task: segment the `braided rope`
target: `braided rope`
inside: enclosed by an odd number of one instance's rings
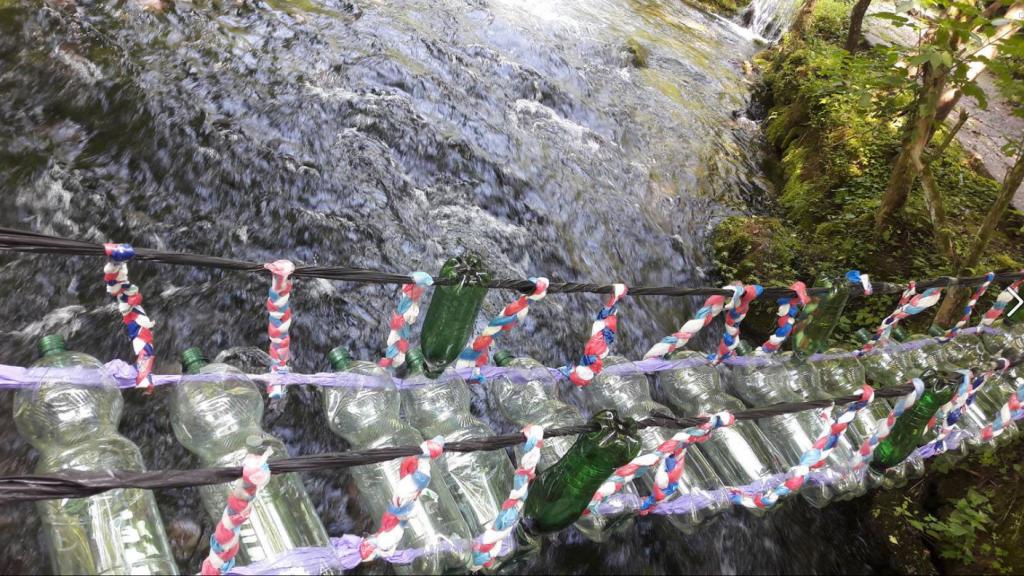
[[[489,523],[481,537],[473,545],[473,571],[491,567],[500,550],[497,544],[506,538],[518,522],[527,498],[529,485],[535,476],[535,470],[540,458],[544,431],[543,427],[538,425],[528,425],[522,430],[526,440],[523,445],[523,454],[513,480],[513,487],[508,498],[503,502],[500,513]]]
[[[963,315],[960,320],[945,333],[939,340],[944,342],[951,340],[956,337],[960,330],[969,323],[970,317],[977,302],[986,292],[989,286],[995,277],[995,272],[990,272],[985,275],[985,280],[975,291],[968,302],[965,306]]]
[[[708,357],[715,364],[719,364],[724,360],[732,355],[740,340],[740,325],[748,312],[750,303],[764,291],[761,285],[741,285],[743,292],[737,305],[726,314],[724,331],[716,353]]]
[[[849,282],[856,284],[861,284],[865,296],[869,296],[873,294],[873,287],[868,274],[863,274],[858,271],[860,270],[850,270],[844,275]]]
[[[579,364],[566,369],[566,375],[576,386],[583,387],[589,385],[593,379],[603,368],[602,359],[607,356],[610,347],[614,341],[617,329],[617,305],[620,299],[627,294],[628,290],[625,284],[618,283],[613,285],[615,289],[604,306],[598,313],[591,329],[591,335],[584,348],[584,352]]]
[[[692,337],[709,324],[724,310],[731,310],[737,306],[743,293],[742,286],[730,285],[723,288],[733,290],[733,295],[727,303],[723,295],[712,295],[705,301],[703,306],[697,311],[694,317],[683,324],[678,331],[664,338],[656,344],[644,355],[644,359],[653,358],[663,358],[673,353],[676,349],[684,347]]]
[[[950,400],[940,408],[928,423],[928,429],[939,423],[939,431],[932,444],[937,454],[947,450],[946,440],[961,417],[964,407],[972,403],[975,394],[989,379],[997,373],[1002,373],[1010,368],[1011,364],[1005,357],[994,360],[990,369],[976,374],[969,370],[958,370],[963,376],[962,382]],[[984,439],[984,428],[981,433]]]
[[[444,448],[444,437],[438,436],[422,443],[420,454],[404,458],[400,466],[399,474],[400,478],[396,487],[394,498],[387,511],[382,514],[380,528],[377,533],[362,540],[359,546],[360,561],[365,562],[378,558],[387,558],[394,554],[404,534],[404,528],[409,515],[415,510],[420,494],[429,485],[431,478],[431,461],[442,455]]]
[[[667,460],[672,459],[666,465],[658,469],[655,480],[654,493],[644,502],[641,513],[650,513],[656,504],[661,502],[675,491],[675,487],[684,470],[685,449],[692,444],[705,441],[713,431],[719,428],[731,426],[735,423],[735,418],[730,412],[724,411],[710,416],[708,422],[679,431],[653,451],[640,454],[628,463],[616,469],[594,494],[584,515],[596,513],[600,505],[638,477],[643,476],[650,469]]]
[[[414,282],[403,285],[401,289],[402,294],[396,309],[391,316],[385,356],[378,361],[379,366],[386,368],[398,368],[404,364],[406,354],[409,348],[410,332],[410,327],[416,323],[420,310],[419,305],[426,288],[433,284],[433,278],[429,274],[419,271],[415,271],[410,274]]]
[[[864,383],[860,399],[849,404],[844,412],[834,419],[828,431],[817,439],[811,448],[805,451],[798,462],[787,471],[786,481],[762,493],[746,493],[736,488],[730,488],[730,502],[750,508],[766,509],[774,506],[779,499],[797,491],[803,486],[811,470],[823,466],[826,460],[845,432],[850,422],[856,418],[858,414],[870,404],[874,397],[874,389],[870,386]]]
[[[290,305],[290,294],[292,290],[292,282],[289,277],[295,270],[294,264],[287,260],[278,260],[274,262],[265,264],[264,267],[271,272],[273,277],[266,304],[269,315],[268,334],[270,340],[269,353],[274,362],[271,366],[271,372],[276,375],[288,373],[288,362],[290,355],[290,338],[289,331],[292,319],[292,313]],[[278,399],[282,397],[284,388],[283,384],[272,379],[267,386],[267,392],[271,399]]]
[[[912,280],[902,296],[896,310],[884,319],[869,342],[864,345],[860,352],[861,354],[869,352],[876,347],[887,343],[893,329],[902,319],[919,313],[937,303],[941,297],[942,287],[929,288],[920,294],[916,294],[916,285]]]
[[[858,474],[871,462],[876,447],[888,437],[897,419],[902,416],[905,411],[914,405],[924,392],[925,384],[920,378],[914,378],[911,382],[915,388],[897,401],[886,417],[877,420],[874,431],[870,437],[864,440],[851,462],[851,469]]]
[[[529,295],[522,295],[515,301],[505,306],[501,312],[491,320],[481,333],[460,355],[456,364],[457,367],[473,367],[473,379],[482,383],[480,368],[488,363],[491,346],[495,337],[502,332],[511,330],[528,315],[531,303],[538,302],[546,297],[549,284],[548,278],[538,277],[529,279],[536,285],[533,293]]]
[[[653,512],[657,505],[682,488],[680,480],[685,469],[685,462],[686,450],[689,446],[706,441],[714,431],[720,428],[732,426],[736,421],[735,417],[728,411],[723,411],[709,416],[708,422],[697,427],[685,429],[675,435],[658,447],[658,452],[665,455],[661,460],[661,465],[657,468],[652,492],[642,503],[638,513],[645,515]]]
[[[1014,393],[1010,395],[1007,401],[999,410],[991,423],[985,426],[981,431],[980,435],[982,440],[988,442],[1001,435],[1005,430],[1007,426],[1016,420],[1024,405],[1024,380]]]
[[[240,528],[251,514],[253,503],[259,492],[270,480],[271,473],[267,461],[272,452],[269,448],[262,454],[248,454],[243,461],[242,476],[232,484],[223,514],[210,540],[210,554],[203,562],[200,574],[204,576],[213,576],[229,573],[235,564],[235,558],[240,547],[239,536]]]
[[[1008,286],[998,295],[996,300],[991,307],[983,316],[979,323],[979,326],[988,327],[992,325],[1003,313],[1010,302],[1014,300],[1013,293],[1017,291],[1024,282],[1024,278],[1013,282]]]
[[[776,330],[762,346],[758,348],[758,353],[771,354],[777,351],[789,336],[801,307],[806,305],[809,300],[806,285],[798,280],[789,287],[798,294],[794,297],[785,297],[777,300],[779,307],[777,313],[778,318]]]
[[[129,281],[127,262],[133,258],[136,253],[130,244],[105,243],[103,248],[109,259],[104,267],[104,278],[107,292],[115,299],[134,352],[136,356],[136,388],[144,388],[148,394],[152,392],[154,385],[152,374],[155,358],[152,330],[156,323],[148,317],[142,306],[143,297],[137,286]]]

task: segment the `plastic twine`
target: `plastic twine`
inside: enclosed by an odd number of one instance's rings
[[[731,426],[735,423],[735,418],[730,412],[725,411],[712,415],[701,415],[708,417],[708,422],[679,431],[653,451],[640,454],[628,463],[616,469],[594,494],[584,515],[598,512],[599,506],[635,479],[644,475],[652,468],[666,462],[657,472],[653,494],[640,506],[641,514],[651,513],[656,505],[673,493],[676,485],[684,470],[685,449],[693,444],[705,441],[713,431],[719,428]]]
[[[392,313],[389,325],[390,330],[387,340],[387,349],[384,357],[377,362],[380,366],[386,368],[397,368],[404,364],[406,354],[410,345],[410,327],[416,323],[420,310],[419,305],[426,288],[433,284],[433,277],[423,271],[415,271],[410,274],[414,282],[402,285],[401,296],[395,312]]]
[[[248,454],[243,461],[242,477],[234,482],[231,488],[223,514],[210,540],[210,554],[202,563],[201,574],[205,576],[214,576],[227,573],[233,568],[240,545],[239,538],[240,527],[250,516],[254,499],[258,496],[259,491],[270,481],[271,474],[267,461],[273,450],[268,448],[263,454]]]
[[[961,417],[964,407],[972,403],[974,395],[994,374],[1005,372],[1011,365],[1010,361],[1004,358],[999,358],[993,361],[991,369],[981,372],[975,373],[970,370],[957,370],[963,377],[952,398],[938,410],[928,424],[928,429],[938,424],[939,430],[932,444],[936,453],[943,453],[947,450],[946,440]],[[984,439],[984,428],[981,435]]]
[[[732,284],[743,288],[739,303],[727,312],[725,322],[724,332],[716,353],[708,356],[714,364],[719,364],[724,360],[731,357],[740,340],[740,325],[748,312],[750,303],[762,293],[763,287],[759,285],[743,285],[739,283]]]
[[[861,355],[870,351],[877,346],[887,343],[893,329],[902,319],[919,313],[937,303],[941,297],[942,287],[927,288],[923,293],[917,294],[915,281],[910,281],[908,287],[901,296],[897,309],[884,319],[869,342],[864,345],[860,352]]]
[[[614,341],[617,329],[617,304],[622,297],[626,295],[628,290],[625,284],[618,283],[613,285],[613,292],[602,309],[598,313],[596,319],[591,328],[591,335],[584,348],[584,353],[579,363],[567,369],[566,375],[576,386],[583,387],[589,385],[593,379],[603,368],[602,359],[606,357]]]
[[[780,498],[799,491],[806,481],[811,471],[824,465],[826,460],[846,430],[849,424],[874,399],[874,391],[871,386],[863,384],[860,399],[849,404],[844,412],[834,419],[828,431],[817,439],[811,448],[805,451],[798,462],[787,471],[785,481],[763,492],[747,493],[735,488],[729,489],[731,502],[745,507],[765,509],[774,506]]]
[[[155,359],[152,330],[155,324],[148,316],[142,306],[143,297],[137,286],[129,281],[127,262],[133,258],[136,253],[130,244],[105,243],[103,248],[109,259],[104,267],[104,276],[107,292],[115,299],[134,352],[136,356],[135,364],[136,370],[136,388],[143,388],[150,394],[154,386],[152,372]]]
[[[864,440],[851,463],[851,469],[856,473],[860,473],[871,461],[875,450],[879,443],[888,437],[896,421],[909,408],[913,406],[923,393],[925,386],[922,380],[914,377],[911,382],[915,388],[897,401],[886,417],[877,420],[874,431],[870,437]]]
[[[399,479],[396,489],[394,499],[386,511],[382,514],[380,527],[377,533],[362,540],[359,545],[359,556],[363,563],[379,557],[386,559],[394,554],[404,534],[404,527],[409,516],[415,508],[419,497],[423,490],[427,488],[431,479],[431,461],[442,455],[445,441],[441,435],[421,443],[421,454],[404,458],[399,469]]]
[[[457,367],[473,367],[473,380],[482,381],[480,368],[488,363],[490,349],[495,337],[504,331],[510,331],[528,315],[531,303],[538,302],[546,297],[549,284],[548,279],[543,277],[530,278],[535,287],[533,293],[529,295],[521,295],[518,299],[504,307],[502,311],[490,321],[481,333],[466,349],[462,351],[456,364]]]
[[[528,495],[528,486],[535,476],[535,470],[540,458],[541,449],[544,445],[543,438],[544,430],[542,426],[528,424],[522,431],[527,440],[523,445],[523,454],[513,480],[513,487],[508,497],[503,503],[500,512],[487,526],[482,536],[473,544],[473,571],[491,567],[500,550],[498,544],[506,538],[517,524]]]
[[[1014,393],[1010,395],[1007,401],[999,410],[991,423],[985,426],[981,431],[981,439],[988,442],[1001,435],[1005,430],[1008,425],[1016,420],[1021,411],[1024,406],[1024,380],[1017,380],[1021,383]]]
[[[801,307],[806,305],[809,300],[806,284],[798,280],[789,287],[798,294],[794,297],[784,297],[777,300],[779,307],[777,313],[778,318],[776,330],[758,350],[760,353],[771,354],[777,351],[789,336]]]
[[[861,284],[865,296],[869,296],[873,294],[873,287],[868,274],[862,274],[859,270],[850,270],[844,275],[849,282],[856,284]]]
[[[724,295],[712,295],[705,301],[703,306],[697,311],[694,317],[683,324],[678,331],[664,338],[656,344],[644,355],[644,359],[666,357],[673,353],[676,349],[684,347],[699,331],[708,325],[724,310],[730,310],[739,304],[742,293],[742,287],[732,285],[722,288],[733,290],[733,296],[727,301]]]
[[[979,326],[988,327],[992,325],[1003,313],[1008,304],[1015,299],[1014,294],[1024,282],[1024,278],[1013,282],[1003,290],[1002,290],[989,310],[984,314],[979,323]],[[1024,269],[1020,272],[1024,273]]]
[[[279,374],[284,375],[288,373],[288,362],[290,355],[290,340],[289,331],[292,320],[292,311],[290,305],[290,296],[292,289],[292,283],[290,276],[295,270],[294,264],[288,260],[278,260],[274,262],[265,264],[264,267],[272,273],[272,281],[266,305],[269,314],[268,335],[270,340],[269,354],[273,361],[271,372],[275,375]],[[284,385],[273,378],[267,385],[267,392],[271,399],[278,399],[283,396]]]
[[[960,330],[969,323],[972,312],[978,301],[986,292],[989,286],[995,277],[995,272],[990,272],[985,275],[984,281],[975,291],[965,306],[963,315],[955,325],[948,329],[946,333],[939,339],[942,341],[948,341],[956,337]]]

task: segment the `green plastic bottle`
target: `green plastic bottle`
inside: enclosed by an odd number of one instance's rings
[[[452,284],[435,287],[422,327],[420,347],[425,358],[424,371],[429,378],[436,378],[442,374],[445,368],[454,362],[465,347],[472,333],[477,316],[487,291],[490,275],[479,256],[470,253],[463,256],[449,259],[442,268],[439,279],[456,281]]]
[[[925,391],[915,404],[896,421],[888,437],[876,447],[871,465],[876,470],[883,471],[901,463],[917,448],[926,442],[926,425],[939,408],[951,399],[955,391],[959,376],[943,377],[933,371],[929,371],[921,376],[926,386]]]
[[[638,455],[641,445],[636,422],[632,419],[620,420],[614,411],[604,410],[594,415],[590,422],[600,425],[600,430],[581,435],[570,449],[557,463],[540,473],[529,489],[529,497],[526,503],[523,521],[527,531],[535,534],[555,532],[574,523],[587,507],[597,489],[619,467],[625,464]]]
[[[829,339],[841,317],[849,298],[850,291],[844,279],[831,280],[823,279],[818,281],[819,287],[828,288],[829,292],[816,298],[803,309],[794,326],[793,335],[793,352],[797,360],[802,360],[814,354],[826,351],[829,347]]]

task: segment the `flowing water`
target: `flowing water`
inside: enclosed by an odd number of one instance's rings
[[[437,269],[445,256],[467,248],[482,253],[499,276],[623,281],[629,284],[694,284],[708,281],[706,239],[714,223],[758,197],[763,187],[759,128],[745,116],[751,94],[743,64],[758,48],[750,31],[674,0],[437,0],[409,2],[319,0],[99,2],[0,0],[0,225],[73,237],[266,261],[284,257],[305,263],[348,265],[399,272]],[[795,502],[761,521],[737,513],[685,539],[656,518],[639,521],[637,530],[605,545],[587,544],[570,531],[533,566],[538,572],[869,571],[878,567],[850,514],[834,508],[817,513]],[[71,347],[105,359],[129,357],[119,316],[103,289],[99,259],[0,254],[0,363],[31,363],[39,336],[60,331]],[[157,326],[158,372],[180,371],[175,355],[190,344],[217,350],[266,345],[265,276],[139,263],[130,266]],[[298,372],[324,370],[326,350],[345,343],[361,358],[381,355],[396,288],[299,279],[294,296],[293,365]],[[499,344],[554,366],[577,356],[602,297],[552,295]],[[140,445],[150,469],[192,467],[198,463],[172,437],[164,389],[147,398],[129,390],[121,431]],[[296,389],[264,421],[297,455],[346,448],[326,427],[313,390]],[[686,318],[689,303],[669,298],[639,298],[623,303],[617,351],[635,357]],[[31,504],[0,508],[0,570],[10,573],[46,572],[38,520]],[[362,513],[347,473],[311,474],[303,478],[331,536],[370,531],[376,522]],[[195,489],[156,494],[185,571],[195,572],[204,549],[191,545],[210,524],[201,514]],[[11,393],[0,395],[0,474],[28,473],[37,458],[10,422]],[[513,294],[490,293],[484,311],[492,316]]]

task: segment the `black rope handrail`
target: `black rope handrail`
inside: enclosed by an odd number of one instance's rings
[[[41,253],[74,256],[106,256],[102,243],[70,239],[15,229],[0,227],[0,250],[28,253]],[[135,259],[177,265],[187,265],[255,273],[265,273],[264,264],[222,257],[135,247]],[[409,275],[347,267],[298,265],[293,275],[359,283],[382,284],[406,284],[414,281]],[[681,297],[690,296],[733,295],[730,290],[714,287],[651,286],[637,285],[628,287],[630,296],[666,296]],[[552,280],[548,288],[548,293],[586,293],[609,294],[613,292],[613,284],[582,283]],[[918,291],[935,287],[962,286],[977,286],[986,281],[986,276],[953,277],[945,276],[917,282]],[[489,282],[488,288],[514,290],[525,293],[533,292],[535,286],[531,281],[523,279],[497,279]],[[902,293],[907,285],[878,281],[873,283],[873,295]],[[797,296],[794,290],[783,287],[766,287],[759,299],[773,299]],[[1007,282],[1024,278],[1024,271],[1005,271],[995,274],[994,282]],[[851,296],[864,296],[863,288],[858,285],[850,285]],[[808,293],[813,295],[826,293],[828,288],[809,288]],[[435,278],[435,285],[453,284],[451,280]]]
[[[226,467],[185,470],[125,471],[91,472],[81,471],[43,475],[19,475],[0,477],[0,504],[50,499],[87,497],[111,490],[124,488],[157,489],[179,488],[231,482],[241,476],[242,467]],[[269,462],[270,470],[276,474],[317,471],[366,465],[421,454],[420,446],[400,446],[339,453],[327,453],[277,459]],[[861,395],[846,395],[831,398],[790,403],[781,403],[732,413],[737,421],[769,418],[813,409],[845,404],[861,400]],[[445,452],[493,451],[522,444],[526,438],[522,433],[473,438],[445,443]],[[683,429],[707,423],[708,417],[675,417],[662,414],[655,414],[637,422],[639,428],[659,427],[673,429]],[[544,438],[576,435],[596,430],[596,426],[584,424],[545,430]],[[875,389],[875,398],[903,397],[915,388],[912,383]],[[1015,356],[1002,364],[1005,369],[1017,365],[1024,356]],[[960,375],[951,373],[945,377],[952,383],[960,380]]]

